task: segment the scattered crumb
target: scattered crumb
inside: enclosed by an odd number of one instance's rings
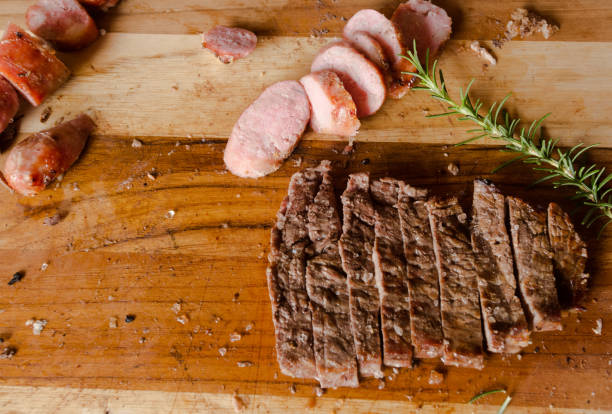
[[[8,285],[13,285],[16,283],[21,281],[25,276],[25,272],[24,271],[20,271],[15,273],[14,273],[11,279],[9,280]]]
[[[223,347],[222,347],[218,349],[219,354],[223,357],[224,356],[225,356],[227,352],[227,348]]]
[[[364,165],[368,165],[370,163],[370,159],[369,158],[365,158],[361,160],[361,164]]]
[[[78,183],[74,182],[72,185],[73,191],[80,191],[80,187],[79,187]]]
[[[188,323],[189,322],[189,318],[187,314],[184,314],[177,316],[176,321],[184,325]]]
[[[518,353],[517,355],[516,353],[516,356],[519,361],[522,360],[522,354]]]
[[[495,57],[485,48],[481,45],[479,41],[476,40],[470,43],[470,49],[479,57],[490,63],[492,65],[496,65],[497,61]]]
[[[139,148],[143,146],[143,142],[137,139],[133,139],[131,146],[134,148]]]
[[[238,363],[237,361],[237,366],[242,368],[245,367],[249,367],[253,366],[253,363],[250,361],[239,361]]]
[[[242,335],[238,332],[235,331],[230,334],[230,342],[236,342],[241,340],[242,339]]]
[[[602,331],[603,325],[602,319],[597,319],[596,322],[596,327],[594,328],[592,328],[592,330],[594,333],[594,334],[599,336],[602,335]]]
[[[452,163],[449,163],[447,167],[448,170],[451,175],[456,176],[457,176],[459,172],[459,168],[456,164]]]
[[[317,397],[321,397],[325,394],[325,390],[318,385],[316,387],[315,385],[314,391]]]
[[[44,319],[40,320],[34,319],[30,319],[24,324],[27,326],[32,326],[32,331],[34,335],[40,335],[44,329],[48,322]]]
[[[442,383],[444,379],[444,374],[436,370],[431,370],[430,375],[428,382],[431,385],[438,385]]]
[[[238,302],[240,295],[240,294],[241,293],[237,292],[233,294],[232,302],[236,303],[237,302]]]
[[[528,37],[539,32],[546,39],[550,38],[553,34],[559,30],[559,26],[548,23],[545,19],[538,15],[523,8],[517,8],[511,15],[511,19],[507,24],[504,36],[508,41],[518,36],[522,38]]]
[[[0,359],[12,359],[15,354],[16,354],[17,350],[16,348],[12,347],[8,346],[10,347],[5,347],[0,355]]]
[[[303,159],[302,157],[298,157],[294,159],[293,162],[294,167],[296,167],[298,168],[302,165]]]
[[[348,155],[352,154],[355,150],[355,145],[351,143],[347,145],[343,148],[342,155]]]
[[[172,305],[171,310],[176,314],[177,314],[181,311],[182,307],[182,305],[180,301],[178,301]]]
[[[170,210],[166,213],[165,217],[169,219],[175,218],[174,217],[176,213],[174,210]]]
[[[295,394],[297,391],[297,389],[295,384],[291,384],[289,388],[289,389],[291,393],[291,394]]]
[[[154,181],[155,180],[158,178],[159,174],[155,169],[151,170],[152,171],[147,172],[147,176],[149,179]]]
[[[127,316],[126,314],[125,321],[126,323],[130,323],[134,321],[136,318],[137,317],[133,314],[128,314]]]
[[[114,329],[118,327],[118,319],[115,317],[110,317],[109,320],[109,327],[110,329]]]
[[[56,225],[61,221],[62,217],[59,213],[57,213],[52,216],[47,217],[43,220],[43,224],[45,225],[52,226]]]
[[[104,36],[108,33],[107,32],[106,30],[102,28],[99,32],[100,32],[100,36]]]
[[[253,324],[252,322],[248,324],[247,324],[245,328],[246,333],[247,332],[250,332],[253,328]]]
[[[385,388],[386,384],[384,380],[385,379],[380,379],[378,383],[378,389],[381,390]]]
[[[40,121],[41,123],[45,123],[48,120],[52,113],[52,108],[48,106],[42,112],[40,117]]]
[[[395,367],[393,367],[392,370],[393,373],[397,375],[397,373],[398,375],[400,371],[399,368]]]
[[[239,412],[243,410],[247,407],[244,401],[237,393],[238,392],[234,392],[232,399],[235,412]]]
[[[140,345],[141,344],[144,344],[146,342],[146,338],[145,337],[141,337],[139,340]]]

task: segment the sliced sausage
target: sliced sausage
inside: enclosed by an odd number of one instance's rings
[[[203,35],[203,47],[212,51],[219,59],[223,63],[227,64],[231,63],[236,59],[247,57],[255,48],[257,43],[257,37],[253,32],[240,28],[233,28],[222,26],[217,26]]]
[[[399,5],[392,16],[392,21],[398,28],[401,33],[401,37],[406,48],[412,51],[413,47],[413,42],[416,41],[417,52],[421,61],[424,61],[428,49],[431,58],[435,57],[444,43],[450,38],[452,21],[445,10],[425,0],[411,0]]]
[[[338,75],[330,71],[318,71],[302,77],[300,81],[306,92],[310,101],[311,109],[311,118],[310,123],[313,130],[318,133],[329,134],[351,137],[355,135],[360,127],[360,123],[357,117],[357,111],[356,106],[350,94],[348,93]]]
[[[81,4],[75,0],[38,0],[37,3],[29,7],[26,13],[26,17],[27,25],[34,34],[47,40],[54,44],[59,50],[71,51],[81,49],[92,43],[97,39],[99,32],[93,20]]]
[[[119,1],[120,0],[79,0],[79,2],[85,5],[90,7],[97,8],[103,11],[107,11],[111,8],[117,5]]]
[[[345,27],[342,35],[354,45],[363,44],[361,33],[365,32],[380,44],[390,65],[390,70],[388,74],[387,79],[390,95],[393,99],[397,97],[395,91],[398,86],[402,86],[408,82],[410,77],[401,73],[411,70],[409,62],[400,57],[405,54],[405,47],[402,41],[401,34],[393,23],[382,14],[372,9],[365,9],[358,12],[350,18]],[[367,53],[366,56],[370,57]]]
[[[16,92],[12,85],[2,77],[0,77],[0,132],[5,130],[16,114],[19,108],[19,100]]]
[[[374,114],[383,104],[386,94],[384,79],[380,71],[374,64],[355,49],[348,42],[340,41],[331,44],[321,50],[312,63],[311,71],[331,70],[339,76],[346,89],[352,97],[357,107],[357,113],[360,118]]]
[[[225,149],[224,160],[229,171],[238,176],[248,178],[258,178],[277,170],[285,159],[290,155],[301,137],[310,119],[310,105],[305,90],[298,81],[283,81],[274,84],[267,88],[243,113],[235,124]]]
[[[95,127],[93,120],[87,115],[83,114],[72,120],[61,124],[55,127],[32,135],[15,145],[10,151],[7,157],[4,168],[4,176],[8,185],[20,194],[27,196],[32,196],[40,192],[58,176],[64,173],[78,158],[85,145],[88,137]]]
[[[356,31],[351,37],[350,44],[363,54],[381,69],[381,71],[387,72],[390,68],[390,64],[380,43],[365,31]]]
[[[71,71],[55,56],[55,52],[39,39],[32,36],[15,24],[9,24],[0,42],[0,74],[4,77],[36,107],[41,103],[62,84],[68,79]]]

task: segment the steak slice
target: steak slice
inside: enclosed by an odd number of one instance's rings
[[[547,233],[547,218],[545,212],[537,211],[531,206],[519,198],[513,197],[506,197],[509,213],[513,248],[515,261],[518,273],[518,282],[527,313],[534,330],[541,331],[561,330],[560,310],[554,276],[552,259],[553,255]]]
[[[505,223],[505,198],[494,185],[482,180],[475,180],[473,198],[473,217],[471,238],[478,272],[478,285],[484,330],[488,351],[496,353],[516,353],[529,344],[529,331],[520,300],[516,294],[516,283],[510,242]]]
[[[300,378],[316,378],[316,373],[313,346],[313,332],[310,306],[305,281],[307,250],[311,248],[308,236],[307,221],[308,208],[314,201],[321,179],[320,173],[314,169],[307,169],[293,175],[289,187],[288,195],[281,204],[276,225],[272,229],[267,278],[275,330],[277,358],[282,374]]]
[[[444,336],[444,345],[442,361],[447,365],[482,369],[484,364],[482,344],[481,318],[479,305],[476,268],[474,255],[470,241],[466,215],[458,203],[455,197],[446,199],[432,199],[427,202],[440,287],[442,329]]]
[[[309,208],[307,225],[315,253],[307,262],[306,275],[306,284],[312,316],[314,343],[314,354],[318,379],[322,388],[355,387],[359,386],[357,365],[349,314],[349,299],[346,275],[342,270],[338,246],[341,228],[333,185],[327,164],[323,173],[323,180],[313,204]]]
[[[339,242],[339,247],[343,269],[347,275],[349,292],[349,304],[351,325],[360,374],[365,377],[376,377],[381,378],[383,374],[381,368],[382,361],[379,328],[379,296],[375,281],[372,253],[375,237],[374,231],[375,215],[369,191],[369,176],[365,173],[351,174],[345,190],[342,195],[343,209],[343,233]]]
[[[373,182],[370,189],[375,208],[375,240],[373,252],[373,261],[380,302],[381,326],[383,345],[383,361],[386,366],[399,367],[412,367],[412,347],[410,335],[410,313],[407,276],[404,255],[400,221],[397,207],[400,182],[390,178],[384,178]]]
[[[586,245],[575,230],[568,214],[563,211],[560,206],[555,203],[550,203],[548,207],[548,226],[549,238],[553,254],[553,263],[556,271],[558,291],[562,304],[574,307],[576,307],[586,292],[588,286],[589,274],[584,273],[587,259],[587,252]]]
[[[440,309],[438,273],[435,265],[436,261],[433,246],[432,236],[426,204],[427,190],[418,189],[400,182],[400,188],[398,200],[398,207],[406,264],[408,283],[411,341],[414,347],[415,358],[435,358],[443,355],[443,339]]]

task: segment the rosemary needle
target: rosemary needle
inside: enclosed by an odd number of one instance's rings
[[[557,140],[542,138],[540,126],[549,114],[545,115],[532,123],[528,129],[522,128],[518,130],[520,119],[513,119],[503,108],[510,95],[506,96],[499,104],[494,102],[484,116],[480,112],[484,105],[480,99],[470,100],[469,91],[474,81],[470,81],[465,91],[460,90],[460,102],[454,101],[449,95],[442,71],[436,73],[437,59],[430,67],[428,50],[424,67],[420,62],[414,41],[414,51],[408,51],[408,56],[401,56],[414,66],[415,72],[404,72],[419,79],[420,84],[412,89],[427,91],[435,99],[447,105],[447,112],[427,117],[459,116],[458,120],[474,122],[478,127],[467,132],[477,134],[458,144],[463,145],[487,137],[504,142],[504,151],[518,153],[517,157],[501,165],[494,172],[517,161],[535,165],[532,169],[547,174],[532,185],[551,180],[554,188],[569,187],[575,191],[574,200],[580,200],[588,209],[581,223],[588,227],[602,219],[603,224],[599,232],[598,237],[612,221],[612,189],[609,184],[612,180],[612,174],[605,175],[605,167],[600,167],[595,164],[588,166],[576,166],[577,159],[588,150],[596,145],[579,144],[566,151],[557,148]],[[539,137],[535,136],[540,131]]]
[[[503,414],[507,408],[510,403],[512,399],[512,397],[511,396],[507,396],[502,405],[499,409],[497,413],[498,414]]]
[[[506,393],[506,390],[504,389],[496,389],[494,390],[487,391],[476,395],[468,401],[468,404],[471,404],[480,399],[488,395],[503,392],[501,393]]]

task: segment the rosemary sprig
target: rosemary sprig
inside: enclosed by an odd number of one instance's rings
[[[598,236],[612,221],[612,189],[608,184],[612,179],[612,174],[604,175],[605,169],[594,164],[589,166],[578,166],[576,160],[594,145],[579,144],[566,151],[556,147],[559,140],[543,139],[540,126],[549,114],[545,115],[532,123],[528,129],[522,128],[518,130],[520,119],[512,119],[504,107],[511,94],[508,94],[499,104],[495,103],[482,116],[483,102],[478,98],[473,103],[468,93],[475,79],[470,81],[465,91],[460,90],[460,101],[456,102],[449,95],[442,71],[436,72],[438,60],[430,66],[429,49],[426,54],[425,67],[419,60],[415,41],[413,51],[408,51],[408,56],[404,56],[415,68],[415,72],[404,72],[419,78],[420,84],[412,89],[427,91],[434,98],[448,105],[448,112],[427,116],[431,118],[446,116],[458,116],[460,120],[472,121],[478,128],[467,131],[476,135],[456,145],[463,145],[487,137],[504,142],[504,151],[518,153],[519,155],[495,169],[493,173],[519,160],[525,163],[534,165],[533,169],[547,174],[532,185],[552,180],[553,188],[570,187],[576,191],[572,199],[580,200],[588,209],[581,223],[589,227],[599,220],[604,220]],[[540,131],[539,137],[535,136]]]
[[[480,399],[488,395],[496,393],[506,393],[506,389],[494,389],[496,390],[492,390],[480,393],[475,396],[468,401],[468,404],[471,404]],[[508,395],[500,407],[497,413],[498,414],[503,414],[512,400],[512,396]]]

